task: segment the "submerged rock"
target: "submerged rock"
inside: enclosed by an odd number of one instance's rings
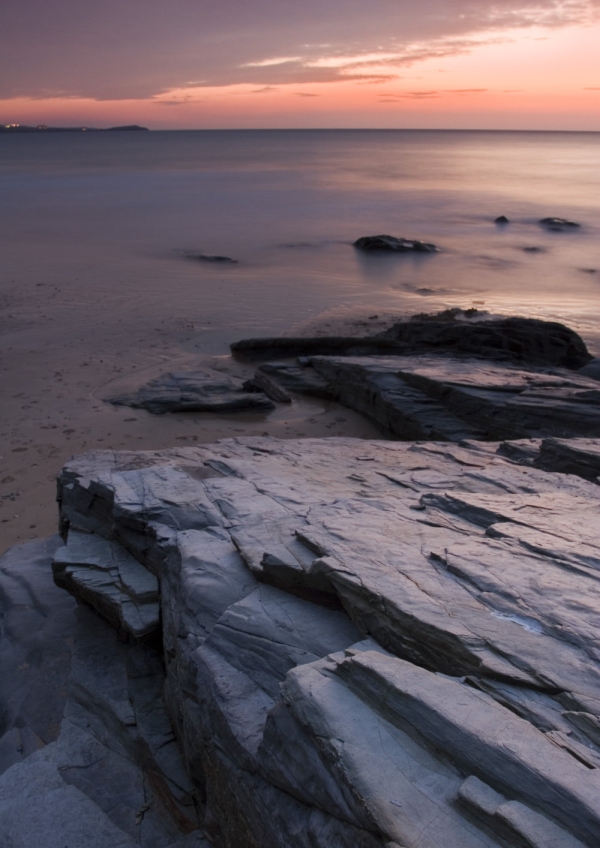
[[[399,238],[388,235],[363,236],[352,243],[355,248],[365,251],[379,251],[407,253],[405,252],[436,253],[439,249],[433,244],[424,242],[419,240]]]
[[[250,393],[243,390],[242,386],[225,375],[208,369],[195,371],[185,371],[168,373],[150,382],[133,393],[108,397],[107,401],[115,405],[124,405],[136,408],[143,408],[155,414],[170,412],[200,411],[215,412],[266,411],[273,409],[274,405],[263,392]]]
[[[204,824],[214,848],[331,848],[382,848],[391,844],[414,848],[489,848],[506,845],[596,847],[600,837],[600,679],[598,629],[600,550],[596,533],[600,487],[578,476],[550,471],[569,453],[590,468],[600,455],[599,440],[441,443],[406,443],[345,439],[284,441],[258,437],[163,452],[95,452],[68,462],[58,484],[63,533],[96,552],[99,536],[121,546],[158,580],[166,673],[165,698],[191,778],[204,799]],[[95,556],[75,558],[95,571]],[[82,597],[83,579],[69,587]],[[148,649],[130,644],[123,652]]]
[[[586,377],[596,380],[600,380],[600,359],[593,359],[586,365],[580,368],[578,373]]]
[[[509,219],[504,215],[501,215],[494,219],[494,223],[498,225],[505,225],[510,223]]]
[[[540,220],[539,223],[546,228],[555,231],[563,231],[581,227],[579,223],[571,221],[570,220],[557,217],[547,217]]]
[[[187,258],[194,260],[205,262],[220,263],[230,263],[237,264],[238,260],[234,259],[230,257],[219,255],[212,255],[199,253],[195,254],[187,254]]]

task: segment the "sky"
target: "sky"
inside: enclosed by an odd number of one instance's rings
[[[2,0],[0,7],[0,123],[107,126],[136,123],[155,129],[282,128],[430,128],[600,130],[600,0],[338,0]]]

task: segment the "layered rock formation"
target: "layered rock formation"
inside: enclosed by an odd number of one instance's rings
[[[486,439],[507,439],[555,437],[592,437],[600,433],[600,387],[597,380],[566,369],[521,367],[465,358],[457,359],[436,356],[342,357],[313,356],[303,360],[304,364],[265,363],[256,371],[288,391],[332,399],[365,415],[378,425],[384,433],[405,439],[458,441],[465,438]]]
[[[249,393],[243,390],[241,382],[233,380],[220,372],[205,368],[197,371],[183,371],[164,374],[132,393],[106,397],[107,402],[117,405],[126,405],[135,408],[143,408],[155,414],[184,411],[231,412],[248,411],[268,411],[273,409],[274,405],[263,392]]]
[[[303,338],[282,337],[241,340],[230,345],[234,355],[250,359],[263,359],[318,355],[398,355],[439,354],[537,367],[552,366],[577,369],[587,365],[592,359],[581,337],[572,330],[559,323],[517,317],[483,320],[469,320],[477,317],[477,311],[450,310],[437,315],[418,315],[407,321],[401,321],[382,333],[364,337],[325,337]],[[467,320],[457,320],[457,316],[462,314]]]
[[[209,848],[199,830],[197,792],[185,769],[163,699],[164,675],[161,653],[146,644],[125,644],[114,630],[86,606],[77,604],[71,596],[52,584],[51,557],[64,564],[65,557],[60,537],[12,549],[0,561],[0,845],[7,848],[135,848]],[[97,553],[111,543],[85,533],[86,545],[78,547],[74,533],[69,546],[82,551],[80,557],[92,573]],[[143,581],[157,580],[119,546],[112,545],[118,560],[134,564]]]
[[[600,683],[598,631],[600,550],[597,538],[600,486],[591,480],[600,452],[599,441],[530,440],[500,444],[477,442],[412,444],[341,439],[288,442],[266,439],[226,440],[216,445],[149,453],[96,452],[69,462],[60,478],[61,531],[67,544],[54,553],[56,578],[112,622],[129,644],[112,642],[128,657],[149,654],[148,638],[161,641],[165,668],[165,700],[201,810],[201,820],[214,847],[445,848],[596,846],[600,840]],[[120,728],[121,745],[141,723],[117,697],[101,712]],[[88,679],[86,701],[72,684],[80,706],[106,700],[103,664]],[[152,606],[158,586],[161,617],[141,633],[131,607]],[[14,785],[21,763],[7,770],[1,790]],[[84,732],[102,738],[102,724],[96,716]],[[552,470],[570,461],[570,475]],[[148,572],[147,584],[139,579],[137,565]],[[24,761],[38,767],[40,753]]]

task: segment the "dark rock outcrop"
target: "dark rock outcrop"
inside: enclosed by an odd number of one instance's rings
[[[429,353],[457,356],[466,356],[497,361],[532,365],[555,366],[577,369],[589,363],[592,358],[580,336],[572,330],[558,323],[525,318],[507,318],[478,321],[459,321],[452,318],[439,319],[432,315],[426,319],[399,322],[381,334],[365,337],[332,337],[298,338],[284,337],[242,340],[231,345],[232,354],[249,359],[262,359],[319,355],[333,356],[402,355]]]
[[[541,438],[546,436],[571,437],[594,437],[600,430],[600,392],[595,381],[562,369],[527,370],[473,360],[425,357],[312,357],[311,363],[317,374],[329,384],[333,397],[345,405],[367,415],[385,431],[406,439],[443,439],[458,441],[464,438],[495,439]],[[310,394],[308,383],[304,391]]]
[[[596,532],[600,487],[579,477],[520,464],[493,443],[398,443],[346,439],[287,441],[256,438],[154,453],[98,452],[70,461],[61,475],[59,490],[63,533],[95,543],[98,536],[120,546],[158,579],[166,676],[165,697],[191,777],[204,799],[203,820],[214,848],[331,848],[390,848],[492,848],[496,846],[595,848],[600,838],[600,652],[597,627],[600,554]],[[517,442],[513,456],[543,457],[546,442]],[[583,453],[600,455],[599,441],[569,442]]]
[[[291,403],[291,398],[283,388],[271,378],[268,370],[259,368],[253,378],[244,382],[243,387],[245,391],[256,392],[262,392],[269,398],[275,402],[280,403]]]
[[[184,371],[168,373],[150,382],[133,393],[107,397],[106,400],[112,404],[143,408],[155,414],[170,412],[201,411],[213,412],[268,411],[274,408],[273,403],[261,392],[250,393],[243,390],[242,386],[220,372],[204,369],[196,371]]]
[[[238,260],[234,259],[230,257],[219,255],[214,255],[199,253],[194,254],[190,253],[191,254],[187,254],[187,258],[194,260],[205,262],[218,263],[228,263],[237,264]]]
[[[494,219],[494,223],[498,225],[505,225],[510,223],[508,218],[504,215],[501,215]]]
[[[545,365],[577,369],[588,363],[592,358],[580,336],[569,328],[559,323],[519,317],[508,317],[499,319],[471,322],[429,320],[425,322],[414,321],[400,322],[384,332],[382,338],[393,340],[406,346],[408,352],[441,352],[445,354],[469,356],[481,359],[522,363],[530,365]]]
[[[579,373],[583,376],[596,380],[600,380],[600,359],[593,359],[586,365],[579,369]]]
[[[354,247],[360,250],[370,252],[392,252],[405,253],[409,252],[426,253],[434,253],[439,251],[436,245],[418,240],[412,239],[399,238],[388,235],[363,236],[353,243]]]
[[[549,471],[576,475],[592,482],[600,482],[600,446],[597,439],[558,439],[553,438],[543,440],[539,447],[537,455],[534,459],[535,466]]]
[[[539,223],[547,229],[555,231],[566,231],[581,227],[579,223],[571,221],[570,220],[558,217],[547,217],[540,220]]]

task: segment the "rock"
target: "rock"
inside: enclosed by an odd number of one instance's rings
[[[291,397],[274,381],[270,378],[269,374],[264,371],[259,369],[251,380],[247,380],[243,384],[244,391],[257,392],[262,392],[274,402],[283,403],[291,403]]]
[[[374,236],[367,236],[357,239],[353,244],[354,248],[369,252],[381,251],[388,252],[397,252],[404,253],[408,252],[431,253],[438,252],[439,249],[433,244],[411,239],[399,238],[387,235],[378,235]]]
[[[55,583],[90,604],[116,628],[135,638],[143,637],[158,630],[160,616],[158,583],[156,577],[150,573],[118,543],[75,530],[69,534],[68,543],[54,554],[52,565]]]
[[[572,474],[597,483],[600,476],[600,452],[597,439],[579,439],[575,440],[557,439],[544,439],[541,443],[535,462],[535,466],[550,471]]]
[[[234,355],[252,359],[263,359],[321,355],[328,356],[409,355],[427,353],[469,357],[496,361],[531,365],[554,366],[577,369],[589,363],[592,359],[582,339],[572,330],[558,323],[524,318],[507,318],[478,321],[459,321],[455,312],[451,310],[440,316],[419,316],[419,319],[399,322],[381,334],[364,337],[338,337],[250,339],[232,343],[231,348]]]
[[[399,322],[384,332],[382,337],[404,345],[406,353],[432,352],[533,365],[556,366],[572,369],[580,368],[591,360],[591,356],[579,335],[562,324],[527,318],[510,317],[476,322],[462,322],[442,320]]]
[[[243,391],[242,387],[226,376],[218,372],[204,369],[199,371],[185,371],[168,373],[152,381],[132,394],[115,396],[106,398],[108,402],[117,405],[125,405],[137,408],[144,408],[155,414],[170,412],[199,411],[215,412],[268,411],[275,408],[273,403],[262,393],[250,393]]]
[[[581,375],[596,380],[600,380],[600,359],[592,359],[589,363],[577,370]]]
[[[204,262],[219,263],[230,263],[237,264],[238,260],[226,256],[216,255],[209,255],[200,253],[196,254],[191,254],[187,254],[188,258]]]
[[[30,848],[35,845],[43,845],[55,848],[84,845],[94,848],[133,848],[137,843],[112,823],[105,813],[78,789],[65,783],[55,765],[41,761],[34,755],[28,762],[15,765],[0,777],[0,837],[2,844],[16,848]]]
[[[274,359],[296,358],[300,360],[313,355],[373,355],[395,353],[405,349],[394,341],[373,336],[363,337],[278,337],[240,340],[229,345],[234,357],[252,361]],[[283,363],[271,363],[281,368]]]
[[[494,219],[494,223],[498,225],[505,225],[510,223],[508,218],[504,215],[501,215]]]
[[[162,694],[164,675],[159,655],[148,646],[121,643],[115,630],[52,583],[51,556],[60,556],[60,539],[35,542],[11,549],[0,561],[0,844],[28,848],[35,845],[111,848],[162,848],[180,840],[184,834],[198,831],[195,792],[181,761]],[[105,541],[81,533],[90,553],[82,558],[93,573],[99,544]],[[155,579],[124,550],[116,556],[119,563],[135,561],[135,571]]]
[[[61,546],[61,538],[55,537],[43,542],[30,542],[10,550],[0,560],[0,716],[0,774],[10,766],[23,760],[58,737],[64,708],[65,696],[71,665],[71,651],[67,641],[71,635],[75,604],[72,598],[53,584],[49,563],[56,549]]]
[[[487,361],[429,356],[316,357],[309,358],[311,368],[275,363],[260,366],[291,391],[332,399],[367,416],[385,432],[404,439],[460,441],[466,439],[527,439],[553,436],[569,438],[594,436],[600,429],[600,394],[594,381],[566,369],[550,368],[519,368],[510,364],[500,365]]]
[[[264,379],[268,379],[273,384],[283,386],[286,390],[301,394],[305,394],[326,399],[332,399],[335,393],[329,382],[318,374],[310,365],[308,358],[305,364],[293,365],[286,363],[266,363],[260,366],[257,371],[254,379],[260,382]]]
[[[423,440],[434,439],[456,441],[472,438],[485,438],[485,431],[477,428],[477,424],[468,420],[469,416],[459,417],[440,402],[418,388],[413,388],[399,372],[411,362],[413,358],[385,357],[353,358],[314,357],[310,360],[317,374],[328,382],[332,396],[342,404],[364,414],[380,426],[383,432],[405,439]]]
[[[533,440],[514,443],[387,442],[346,439],[284,441],[250,438],[169,451],[142,453],[95,452],[67,463],[58,485],[63,531],[96,552],[97,536],[121,545],[159,580],[166,702],[190,777],[204,801],[203,824],[214,848],[281,846],[361,848],[489,848],[514,844],[538,848],[594,848],[600,839],[600,647],[598,636],[600,549],[596,532],[600,486],[581,477],[537,467],[552,450],[572,451],[581,465],[600,454],[600,440]],[[82,608],[87,628],[74,653],[71,690],[78,697],[68,719],[134,765],[132,742],[142,731],[158,764],[168,726],[149,721],[163,678],[144,645],[105,642],[107,626]],[[185,778],[168,771],[168,784],[182,805]],[[527,377],[514,368],[506,393],[526,389]],[[504,377],[490,369],[487,390],[493,396]],[[97,557],[77,555],[77,563],[97,570]],[[466,365],[460,391],[471,392]],[[410,373],[428,380],[423,362]],[[83,579],[69,587],[81,595]],[[549,383],[566,377],[546,373]]]
[[[580,227],[580,224],[569,220],[557,217],[547,217],[540,220],[539,223],[547,229],[555,231],[564,231]]]

